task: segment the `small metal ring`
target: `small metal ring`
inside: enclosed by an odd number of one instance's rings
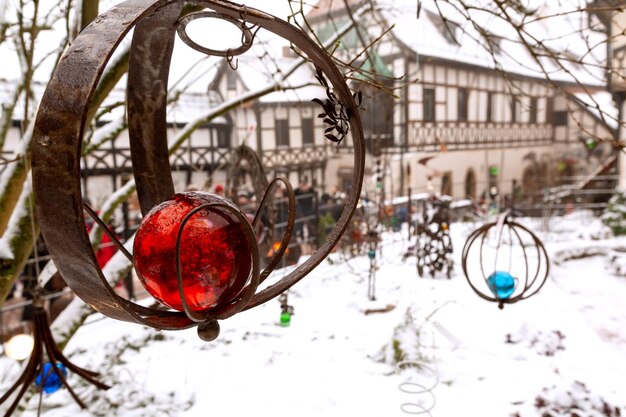
[[[193,49],[208,55],[224,57],[228,58],[242,54],[249,50],[253,42],[253,35],[250,29],[241,21],[228,15],[216,12],[204,11],[189,14],[178,20],[177,33],[183,42]],[[226,50],[217,50],[201,46],[190,38],[186,31],[187,25],[192,21],[201,18],[214,18],[227,21],[231,23],[239,29],[242,33],[242,46],[235,48],[230,48]]]

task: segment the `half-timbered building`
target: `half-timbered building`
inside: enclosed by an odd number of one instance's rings
[[[591,110],[598,105],[610,114],[614,107],[606,86],[602,51],[594,51],[598,65],[586,66],[576,62],[576,48],[570,47],[572,39],[562,40],[572,54],[572,60],[565,62],[544,62],[540,69],[524,46],[511,41],[495,32],[479,38],[469,23],[461,20],[443,19],[431,2],[419,2],[421,9],[417,9],[415,2],[382,0],[349,1],[350,11],[345,9],[343,1],[319,0],[318,7],[309,14],[309,22],[322,41],[363,8],[373,8],[369,13],[360,13],[357,27],[345,35],[336,50],[342,58],[379,39],[363,56],[361,77],[381,84],[396,94],[394,98],[357,81],[352,87],[364,91],[363,108],[364,130],[371,153],[383,155],[390,174],[388,188],[393,195],[403,194],[409,186],[414,190],[431,189],[458,198],[494,194],[542,195],[547,187],[584,181],[588,176],[615,169],[615,152],[604,141],[615,139],[617,123]],[[539,28],[547,32],[552,29],[566,32],[571,23],[565,19],[564,25],[557,28]],[[339,177],[342,162],[338,160],[332,170]],[[585,36],[594,36],[594,28],[588,27]],[[549,73],[554,84],[548,82],[545,72]],[[593,18],[584,23],[593,26]]]
[[[494,194],[541,194],[546,188],[612,168],[615,157],[611,148],[600,141],[616,136],[616,125],[588,109],[589,91],[598,104],[612,106],[610,95],[604,92],[604,74],[570,62],[560,77],[553,66],[548,68],[559,87],[548,84],[543,73],[533,66],[527,52],[494,31],[486,49],[477,43],[464,21],[444,20],[426,0],[418,12],[415,1],[351,0],[347,11],[342,0],[322,0],[306,17],[317,38],[339,59],[359,69],[348,73],[351,88],[363,92],[362,117],[368,153],[369,174],[374,174],[374,156],[381,156],[386,173],[385,190],[389,197],[406,194],[409,187],[415,192],[430,190],[460,198]],[[259,154],[269,176],[286,175],[294,185],[305,179],[319,192],[346,189],[353,171],[349,140],[338,146],[324,138],[324,123],[318,116],[321,108],[311,100],[325,96],[310,64],[291,69],[301,59],[285,42],[260,32],[254,49],[232,62],[213,60],[203,77],[196,77],[192,91],[183,91],[168,109],[169,136],[176,139],[188,123],[202,117],[209,109],[224,106],[233,109],[209,120],[175,146],[170,159],[177,190],[190,186],[209,189],[226,181],[226,168],[232,148],[245,143]],[[130,177],[130,152],[122,115],[112,115],[89,141],[97,142],[100,137],[121,129],[115,140],[105,142],[83,159],[84,191],[97,205]],[[111,102],[124,101],[122,91],[113,94]],[[14,123],[14,143],[20,136],[19,121]],[[352,16],[359,24],[349,30]],[[366,181],[365,190],[373,184],[371,176]],[[11,146],[4,146],[9,159]]]

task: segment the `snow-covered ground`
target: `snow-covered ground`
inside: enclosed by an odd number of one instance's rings
[[[215,343],[201,342],[194,331],[162,332],[95,316],[81,328],[65,350],[77,364],[103,372],[103,380],[114,387],[104,393],[83,385],[75,375],[69,379],[91,407],[82,412],[64,390],[44,397],[44,416],[175,416],[194,417],[217,416],[399,416],[430,407],[432,417],[470,416],[492,417],[513,416],[626,416],[626,277],[626,241],[609,237],[597,219],[581,213],[543,223],[538,220],[525,223],[541,236],[553,261],[548,282],[535,297],[500,309],[473,294],[460,269],[460,254],[465,238],[477,225],[455,223],[451,227],[455,249],[455,269],[452,279],[417,277],[414,256],[403,262],[402,257],[407,248],[406,234],[386,234],[376,276],[376,302],[367,299],[368,257],[346,261],[334,255],[289,292],[289,303],[296,309],[290,327],[279,327],[279,302],[273,301],[221,323],[222,333]],[[2,356],[0,360],[0,393],[19,372],[19,365]],[[393,358],[415,361],[398,368]],[[30,410],[37,408],[33,399]]]

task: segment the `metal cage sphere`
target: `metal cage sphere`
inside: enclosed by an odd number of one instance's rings
[[[472,232],[466,240],[462,253],[462,269],[473,291],[486,300],[498,303],[499,308],[503,308],[504,304],[511,304],[530,297],[537,293],[545,283],[549,273],[549,261],[545,248],[537,236],[524,226],[513,221],[505,214],[496,221],[488,223]]]
[[[112,318],[142,324],[160,329],[183,329],[199,324],[183,312],[167,311],[143,307],[118,296],[109,285],[97,263],[85,226],[80,181],[80,160],[83,135],[90,110],[90,104],[107,63],[122,40],[133,29],[128,75],[127,100],[128,124],[133,172],[142,213],[146,212],[175,193],[171,175],[164,175],[170,168],[167,144],[166,117],[167,84],[170,62],[177,30],[190,20],[180,21],[185,6],[201,6],[210,11],[210,17],[241,23],[242,27],[257,26],[288,40],[314,63],[346,110],[352,135],[354,154],[354,175],[346,204],[337,225],[317,251],[301,265],[275,284],[246,298],[245,302],[217,314],[210,319],[224,319],[242,310],[257,306],[280,294],[297,282],[323,261],[338,241],[354,212],[360,192],[364,168],[364,143],[358,108],[344,78],[327,53],[298,28],[278,18],[255,9],[222,0],[207,0],[188,3],[178,0],[129,0],[119,4],[97,18],[82,31],[61,59],[43,96],[34,127],[32,158],[32,174],[37,213],[41,231],[53,260],[61,274],[77,296],[100,312]],[[217,330],[208,318],[200,327],[208,332],[205,336],[209,340]],[[226,52],[226,56],[242,52],[248,45]]]

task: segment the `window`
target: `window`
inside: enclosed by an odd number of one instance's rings
[[[278,119],[275,121],[275,125],[276,143],[277,147],[290,147],[289,132],[289,123],[287,119]]]
[[[441,194],[444,195],[452,196],[452,171],[448,171],[443,174],[441,182]]]
[[[492,122],[493,120],[493,93],[488,91],[487,96],[487,102],[486,117],[486,121],[488,122]]]
[[[517,97],[513,96],[511,100],[511,122],[513,123],[517,122]]]
[[[230,148],[230,142],[229,133],[227,129],[225,128],[218,128],[217,131],[217,147],[220,148]]]
[[[360,108],[363,125],[363,132],[367,150],[374,155],[378,155],[381,149],[394,146],[394,97],[385,92],[371,86],[366,86],[362,89],[363,99],[363,103]],[[393,81],[388,82],[381,80],[383,84],[389,89],[393,88]]]
[[[312,118],[302,118],[302,145],[314,145],[314,126]]]
[[[468,90],[464,88],[459,88],[458,93],[457,112],[459,121],[468,121]]]
[[[466,174],[465,181],[465,198],[475,198],[476,196],[476,178],[474,170],[470,168],[467,172]]]
[[[423,122],[431,122],[435,121],[435,90],[432,88],[423,88]]]
[[[546,101],[546,123],[549,124],[553,124],[554,122],[554,111],[553,107],[554,105],[554,101],[552,97],[548,97]]]
[[[537,99],[536,97],[532,97],[530,101],[530,107],[529,112],[530,110],[529,119],[529,123],[534,124],[538,123],[537,122],[537,114],[538,106]]]
[[[237,76],[234,70],[227,69],[226,76],[227,90],[231,91],[236,90],[237,84]]]
[[[568,113],[565,109],[564,111],[557,111],[553,112],[553,122],[554,126],[567,126],[568,122]]]

